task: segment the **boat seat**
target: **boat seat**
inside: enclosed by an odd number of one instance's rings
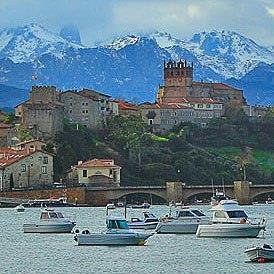
[[[270,245],[266,244],[265,245],[264,243],[263,248],[269,249],[273,249],[272,248]]]

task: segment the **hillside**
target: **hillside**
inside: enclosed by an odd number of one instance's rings
[[[111,119],[107,128],[98,132],[94,132],[84,128],[78,130],[73,126],[66,126],[65,131],[57,136],[53,143],[57,150],[57,156],[55,162],[55,169],[57,176],[61,175],[79,160],[85,160],[93,158],[113,158],[122,168],[122,185],[160,185],[168,181],[179,180],[189,184],[210,184],[212,180],[217,183],[223,181],[229,185],[235,180],[239,180],[243,178],[242,168],[244,163],[247,173],[247,178],[255,184],[268,183],[274,180],[274,142],[272,137],[274,133],[274,121],[272,117],[263,120],[251,121],[245,116],[240,116],[214,120],[205,130],[193,124],[182,124],[166,135],[156,135],[151,133],[149,127],[136,117],[117,117]]]

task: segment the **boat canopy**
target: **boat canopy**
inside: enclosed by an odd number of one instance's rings
[[[60,212],[55,212],[52,210],[46,210],[42,211],[40,219],[44,220],[53,219],[64,218],[62,213]]]

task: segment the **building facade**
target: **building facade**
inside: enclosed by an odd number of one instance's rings
[[[60,99],[60,95],[54,86],[46,87],[48,86],[33,86],[31,91],[29,100],[17,106],[15,110],[16,116],[21,118],[21,123],[34,137],[39,138],[46,139],[54,136],[57,132],[62,131],[63,127],[64,113],[64,106]]]
[[[121,167],[114,164],[114,160],[110,159],[93,159],[85,162],[80,161],[76,167],[77,174],[78,176],[78,180],[80,184],[84,184],[87,186],[120,186],[120,173]]]
[[[53,157],[51,154],[40,151],[33,149],[16,150],[9,148],[0,148],[0,189],[1,191],[25,188],[40,188],[52,184],[53,180]]]

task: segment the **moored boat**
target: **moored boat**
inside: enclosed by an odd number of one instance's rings
[[[209,223],[210,219],[209,217],[208,217],[202,212],[200,210],[184,206],[180,209],[176,211],[176,213],[175,217],[168,215],[160,219],[160,221],[157,227],[156,228],[156,232],[158,233],[169,234],[195,234],[200,223],[201,224],[205,224]]]
[[[39,222],[35,223],[24,224],[23,229],[24,233],[70,233],[76,224],[76,223],[66,218],[64,218],[63,214],[60,212],[55,211],[52,209],[46,209],[41,212],[41,214]]]
[[[25,207],[21,204],[19,206],[18,204],[15,208],[17,212],[24,212],[25,211]]]
[[[215,237],[248,238],[257,237],[260,231],[265,229],[266,225],[266,220],[263,219],[255,221],[250,220],[244,210],[240,207],[236,201],[232,200],[221,200],[218,204],[212,207],[213,215],[212,224],[203,224],[199,225],[196,233],[197,237]]]
[[[159,221],[157,217],[153,214],[147,211],[146,211],[142,214],[144,214],[144,219],[135,218],[131,218],[131,219],[128,223],[129,228],[134,229],[155,229],[158,224]]]
[[[125,245],[144,245],[149,237],[153,234],[140,233],[129,229],[128,224],[125,218],[117,217],[107,217],[106,221],[107,227],[106,232],[100,233],[91,233],[87,230],[82,231],[82,233],[79,233],[74,236],[74,240],[76,241],[78,245],[90,245],[94,246],[99,245],[105,245],[107,246],[112,245],[116,245],[120,246]]]
[[[252,262],[274,262],[274,250],[271,246],[267,244],[263,244],[262,246],[249,248],[244,251]]]
[[[61,197],[57,198],[51,197],[53,198],[45,199],[40,199],[30,200],[26,203],[21,204],[26,208],[31,207],[72,207],[77,205],[70,203],[69,204],[66,197]]]

